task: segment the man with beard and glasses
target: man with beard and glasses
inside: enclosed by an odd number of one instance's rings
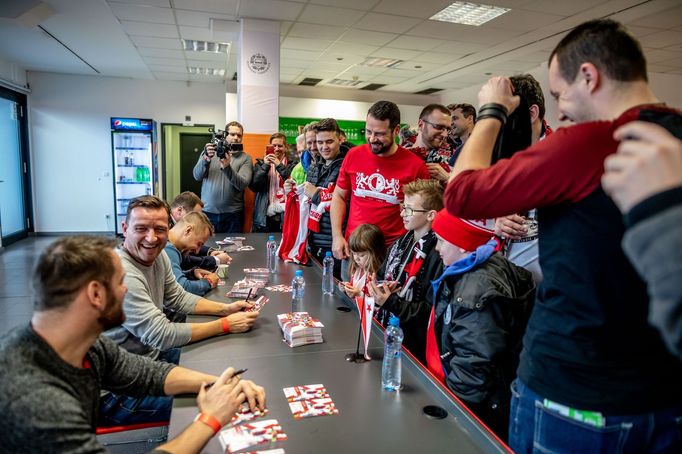
[[[450,110],[445,106],[438,104],[428,104],[420,113],[418,124],[418,134],[414,144],[407,144],[404,146],[424,160],[432,177],[443,184],[447,183],[449,177],[450,167],[448,163],[453,152],[447,141],[448,135],[451,129],[452,120]]]
[[[243,312],[253,304],[241,301],[228,304],[212,301],[187,292],[176,282],[168,255],[162,254],[168,238],[169,206],[156,196],[140,196],[130,201],[123,227],[124,243],[118,251],[126,274],[125,283],[129,290],[123,303],[126,319],[121,326],[109,330],[104,334],[128,351],[158,360],[178,364],[181,347],[189,343],[224,334],[246,332],[251,328],[259,312]],[[168,420],[173,400],[168,397],[149,397],[141,399],[110,393],[103,398],[99,419],[113,425]],[[201,323],[184,323],[186,314],[214,315],[221,318]]]
[[[332,252],[337,259],[346,259],[351,255],[347,240],[355,228],[362,224],[368,223],[376,225],[384,234],[387,247],[406,232],[400,214],[400,204],[404,199],[402,186],[414,180],[430,178],[429,172],[423,161],[408,150],[398,145],[395,140],[400,130],[400,112],[397,105],[388,101],[379,101],[370,107],[366,120],[366,138],[368,143],[351,149],[346,156],[341,167],[334,192],[330,211],[332,228]],[[348,220],[344,236],[343,223],[348,206]]]
[[[196,393],[200,416],[177,438],[159,447],[159,451],[198,453],[221,426],[228,422],[243,402],[248,401],[252,408],[264,409],[265,395],[263,388],[234,375],[231,367],[219,377],[156,361],[126,352],[100,333],[125,321],[122,305],[127,289],[121,260],[114,251],[115,240],[91,236],[77,236],[59,239],[50,245],[39,258],[36,268],[34,312],[29,326],[17,328],[0,339],[0,419],[3,429],[0,433],[0,444],[2,452],[51,452],[70,453],[80,452],[103,453],[106,449],[96,440],[97,408],[101,388],[132,394],[168,395]],[[206,390],[203,385],[208,383],[215,384]]]

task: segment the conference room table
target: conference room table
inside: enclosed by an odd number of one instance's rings
[[[324,324],[322,331],[324,342],[291,348],[283,340],[276,316],[291,311],[291,294],[260,289],[258,295],[266,295],[271,300],[262,310],[252,330],[246,333],[225,335],[190,344],[182,349],[179,365],[218,375],[228,367],[249,369],[241,376],[265,387],[268,413],[263,419],[276,419],[289,438],[284,441],[254,447],[246,451],[282,448],[288,453],[343,453],[354,452],[401,453],[430,452],[485,453],[511,452],[410,355],[402,354],[402,389],[394,393],[381,388],[381,371],[383,351],[383,329],[374,322],[369,343],[372,360],[364,363],[346,362],[345,355],[356,350],[359,322],[358,312],[353,303],[336,289],[334,295],[323,295],[321,289],[322,271],[318,264],[303,266],[278,260],[275,273],[270,274],[268,285],[290,285],[296,270],[301,269],[306,282],[303,309]],[[292,415],[282,388],[309,384],[323,384],[338,409],[338,414],[295,420]],[[232,258],[226,283],[209,292],[206,297],[213,300],[226,302],[233,301],[225,296],[235,281],[244,278],[244,268],[266,267],[266,248],[267,234],[242,234],[245,245],[254,246],[254,251],[229,252]],[[175,437],[190,424],[198,413],[195,396],[179,396],[174,399],[168,438]],[[214,437],[201,452],[223,453],[218,437]],[[425,414],[424,409],[430,405],[442,409],[441,419]],[[211,317],[191,316],[188,321],[207,321]],[[216,235],[207,244],[211,244],[227,235]]]

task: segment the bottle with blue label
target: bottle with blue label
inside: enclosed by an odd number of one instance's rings
[[[275,240],[274,235],[270,235],[266,244],[267,262],[267,267],[270,273],[275,273],[276,262],[277,256],[277,245]]]
[[[334,260],[331,254],[331,251],[327,251],[324,258],[323,263],[322,291],[323,295],[332,295],[334,290],[334,278],[333,274],[334,264]]]
[[[292,281],[292,312],[303,312],[303,304],[305,288],[305,281],[303,277],[303,270],[297,270],[294,278]]]
[[[389,321],[389,325],[386,329],[384,335],[384,354],[382,366],[382,388],[389,391],[398,391],[401,387],[401,364],[402,344],[404,337],[400,324],[399,318],[391,314]]]

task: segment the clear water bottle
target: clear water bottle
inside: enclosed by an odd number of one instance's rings
[[[276,254],[277,248],[277,244],[275,240],[274,235],[270,235],[266,244],[267,260],[267,267],[270,273],[275,273],[275,269],[277,256]]]
[[[305,288],[305,281],[303,277],[303,270],[297,270],[294,278],[292,281],[292,312],[299,312],[303,311],[303,304]]]
[[[391,391],[398,391],[401,387],[401,357],[402,343],[404,336],[399,324],[399,318],[392,314],[389,320],[389,325],[386,329],[384,335],[384,354],[382,368],[382,388]]]
[[[334,265],[334,260],[331,254],[331,251],[327,251],[324,258],[323,263],[322,291],[323,295],[332,295],[334,290],[334,279],[333,275]]]

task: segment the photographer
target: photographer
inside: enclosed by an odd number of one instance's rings
[[[253,177],[250,187],[256,194],[253,217],[253,232],[280,232],[281,228],[285,203],[285,196],[283,186],[283,182],[288,179],[296,162],[289,162],[286,153],[286,135],[276,132],[270,138],[269,144],[266,148],[266,154],[263,159],[257,159],[253,167]]]
[[[234,233],[241,232],[243,227],[244,191],[251,181],[252,175],[252,166],[250,156],[243,152],[242,140],[243,128],[240,123],[233,121],[226,125],[225,131],[222,136],[218,133],[214,134],[214,140],[206,145],[193,171],[194,178],[202,183],[201,192],[201,199],[205,202],[204,211],[214,226],[216,233]]]

